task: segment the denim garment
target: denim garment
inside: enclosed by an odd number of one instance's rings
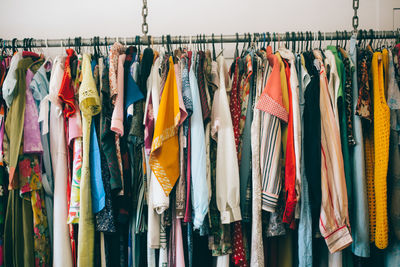
[[[298,267],[305,267],[312,266],[313,259],[312,258],[312,230],[311,207],[310,203],[309,196],[308,182],[306,177],[304,161],[304,135],[302,135],[301,142],[301,167],[300,171],[301,175],[301,187],[300,210],[300,218],[298,232]],[[296,59],[296,66],[298,75],[299,85],[299,100],[301,124],[301,131],[303,134],[304,130],[303,116],[305,103],[304,92],[307,86],[310,81],[310,77],[305,68],[301,63],[301,56],[297,54]]]
[[[349,55],[354,66],[352,86],[353,86],[353,123],[354,139],[356,143],[352,150],[350,150],[350,159],[353,166],[352,168],[353,188],[353,214],[349,214],[352,219],[351,225],[353,242],[351,246],[354,254],[361,257],[370,257],[369,232],[369,224],[368,201],[367,196],[366,181],[363,138],[362,129],[361,118],[357,116],[355,111],[357,103],[358,97],[357,70],[357,56],[356,37],[352,36],[350,43],[350,48]]]

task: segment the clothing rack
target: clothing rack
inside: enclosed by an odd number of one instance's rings
[[[163,44],[202,43],[231,43],[259,41],[260,42],[275,42],[306,41],[319,41],[342,40],[347,40],[352,36],[353,32],[349,31],[323,32],[312,32],[308,32],[264,33],[253,33],[230,35],[213,35],[179,36],[162,35],[164,36],[154,37],[149,35],[145,36],[128,37],[124,38],[116,37],[110,38],[106,37],[102,38],[97,37],[91,38],[84,38],[46,39],[34,39],[30,38],[21,40],[15,38],[11,40],[4,40],[0,39],[0,46],[7,47],[21,48],[25,47],[27,42],[29,42],[29,47],[69,47],[78,45],[81,46],[90,46],[94,45],[105,46],[110,45],[117,41],[127,45],[147,45],[152,44],[159,45]],[[390,31],[359,30],[356,38],[360,40],[379,39],[395,39],[400,37],[400,30]]]

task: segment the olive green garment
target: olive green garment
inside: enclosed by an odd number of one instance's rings
[[[18,188],[18,182],[14,176],[18,161],[19,152],[21,145],[23,133],[24,117],[25,110],[26,90],[26,72],[29,66],[34,62],[32,58],[28,57],[20,60],[17,67],[16,72],[16,77],[17,81],[15,91],[16,89],[16,94],[14,99],[11,105],[6,119],[5,126],[5,130],[9,140],[9,170],[10,188]]]
[[[33,214],[30,201],[22,199],[19,195],[19,190],[10,190],[8,200],[5,224],[4,241],[4,267],[27,267],[34,266],[34,244],[33,235],[34,237],[33,228]]]

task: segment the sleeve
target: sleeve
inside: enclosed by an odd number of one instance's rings
[[[241,220],[240,203],[240,195],[239,172],[238,162],[231,119],[226,94],[220,94],[220,103],[221,124],[218,133],[217,163],[216,192],[217,206],[221,214],[221,224],[228,224],[232,222]]]
[[[275,116],[265,112],[262,117],[261,132],[260,161],[262,185],[262,209],[269,212],[274,212],[277,205],[282,183],[281,174],[281,133],[280,120]]]

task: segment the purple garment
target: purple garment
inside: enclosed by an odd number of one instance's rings
[[[153,110],[152,97],[150,93],[148,105],[147,112],[145,115],[145,122],[144,141],[145,151],[146,155],[150,155],[153,138],[154,132],[154,117]]]
[[[30,88],[30,84],[34,75],[34,73],[28,68],[26,75],[26,103],[24,119],[24,126],[23,153],[43,153],[43,147],[41,142],[40,129],[38,119],[38,111]]]

